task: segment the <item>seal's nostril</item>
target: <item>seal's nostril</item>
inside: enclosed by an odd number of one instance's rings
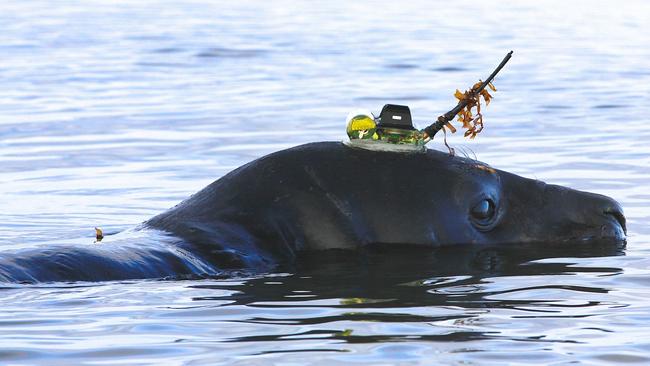
[[[626,220],[621,209],[615,206],[613,207],[608,207],[604,210],[604,214],[613,216],[617,221],[619,223],[625,234],[627,234],[626,227]]]

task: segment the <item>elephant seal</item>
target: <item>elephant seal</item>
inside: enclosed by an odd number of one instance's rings
[[[376,246],[429,247],[444,247],[462,244],[487,245],[514,245],[535,243],[625,241],[625,219],[620,205],[609,197],[545,183],[494,169],[480,162],[431,150],[421,153],[406,153],[371,151],[351,147],[339,142],[320,142],[299,146],[264,156],[229,173],[171,209],[152,218],[131,233],[96,245],[61,247],[4,254],[0,260],[0,279],[11,281],[64,281],[175,277],[186,275],[213,274],[240,269],[256,272],[272,271],[279,264],[294,262],[300,253],[329,249],[358,249]]]
[[[206,247],[206,251],[229,250],[244,257],[255,252],[255,258],[269,258],[274,262],[291,260],[299,250],[352,249],[374,244],[437,246],[459,244],[475,244],[547,242],[602,239],[623,240],[625,233],[624,217],[620,205],[610,198],[524,178],[491,168],[483,163],[430,150],[425,153],[401,153],[370,151],[352,148],[336,142],[308,144],[268,155],[239,168],[213,183],[175,207],[147,221],[145,225],[160,229]]]

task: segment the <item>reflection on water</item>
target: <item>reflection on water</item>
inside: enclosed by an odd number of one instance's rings
[[[43,357],[42,350],[31,344],[47,333],[69,342],[73,349],[55,349],[55,345],[45,345],[57,358],[69,360],[91,360],[106,357],[133,357],[149,362],[159,358],[184,359],[215,359],[214,352],[226,363],[255,359],[280,361],[288,353],[298,361],[316,357],[324,362],[344,362],[407,361],[432,356],[444,350],[449,360],[474,359],[478,362],[493,358],[511,362],[527,360],[533,353],[547,361],[562,360],[562,356],[549,351],[557,347],[583,346],[587,340],[599,339],[616,332],[621,325],[610,322],[607,315],[613,309],[627,307],[622,300],[607,296],[613,289],[608,278],[622,274],[623,269],[600,263],[598,258],[622,255],[624,248],[619,245],[552,245],[548,247],[486,248],[471,246],[435,250],[376,248],[357,253],[338,251],[305,254],[294,268],[272,275],[248,278],[232,278],[172,283],[165,281],[141,281],[88,285],[58,285],[5,288],[2,292],[8,308],[0,322],[4,330],[21,329],[23,335],[13,341],[19,352],[5,353],[3,359],[26,360]],[[101,346],[91,352],[78,350],[92,337],[109,334],[114,344]],[[20,309],[20,302],[29,302],[30,310]],[[30,312],[48,310],[34,318]],[[594,356],[603,356],[602,352],[593,348]]]
[[[627,248],[571,245],[518,248],[451,248],[429,252],[376,248],[365,253],[332,252],[306,255],[297,267],[264,276],[177,281],[143,281],[5,286],[0,292],[0,363],[64,365],[85,363],[188,364],[474,363],[649,363],[649,325],[650,160],[648,118],[650,114],[650,28],[650,4],[641,0],[618,3],[547,0],[513,4],[465,2],[441,3],[419,1],[403,3],[245,1],[233,3],[155,0],[142,2],[58,1],[3,1],[0,23],[0,245],[2,249],[92,242],[95,225],[110,233],[130,228],[169,207],[231,170],[264,154],[306,142],[344,139],[343,120],[350,110],[361,107],[377,112],[387,102],[408,104],[419,127],[454,105],[453,90],[466,88],[489,73],[507,50],[514,49],[514,57],[495,81],[498,93],[484,112],[486,129],[475,142],[448,135],[450,145],[498,168],[546,181],[613,196],[625,207],[629,237]]]
[[[481,303],[483,307],[487,297],[500,294],[481,291],[480,284],[488,277],[558,275],[585,272],[595,272],[616,274],[621,272],[620,268],[574,267],[568,268],[566,263],[543,262],[544,259],[563,257],[598,257],[622,255],[624,247],[620,244],[576,245],[570,246],[549,244],[548,247],[530,246],[511,247],[497,246],[493,247],[473,246],[446,248],[431,250],[411,248],[374,248],[357,253],[345,251],[335,251],[305,253],[294,266],[285,270],[292,275],[269,279],[264,277],[246,282],[245,286],[228,287],[208,286],[210,288],[236,290],[242,294],[227,296],[238,304],[246,305],[259,302],[280,302],[302,292],[312,301],[322,299],[341,298],[341,304],[347,306],[358,304],[365,306],[368,302],[373,307],[405,307],[416,304],[423,306],[442,306],[451,304],[472,309],[474,303]],[[477,291],[471,291],[471,296],[463,296],[463,289],[473,288]],[[506,302],[496,307],[506,307],[510,305]],[[265,286],[270,281],[275,286]],[[522,291],[532,289],[526,286]]]

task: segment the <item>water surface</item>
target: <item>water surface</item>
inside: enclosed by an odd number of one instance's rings
[[[650,110],[650,7],[647,2],[531,1],[509,5],[466,1],[390,3],[251,1],[223,4],[200,1],[179,2],[21,1],[3,1],[0,17],[0,249],[67,244],[92,245],[95,225],[111,232],[129,228],[171,206],[236,167],[268,153],[307,142],[343,139],[346,112],[362,106],[378,113],[385,102],[408,104],[420,128],[454,105],[453,92],[487,76],[509,49],[515,50],[514,57],[495,82],[499,92],[485,112],[486,129],[474,142],[450,135],[449,144],[493,166],[525,176],[611,196],[623,204],[628,221],[628,248],[593,246],[569,248],[480,248],[420,253],[389,253],[360,257],[335,252],[310,260],[290,271],[262,276],[180,281],[143,281],[3,286],[0,301],[0,364],[31,364],[373,364],[641,363],[650,363],[650,259],[650,130],[647,123]],[[441,141],[431,147],[445,150]]]

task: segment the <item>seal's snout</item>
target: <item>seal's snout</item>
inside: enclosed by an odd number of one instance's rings
[[[606,196],[590,194],[596,199],[597,204],[596,206],[597,214],[595,218],[595,223],[600,223],[600,234],[601,238],[613,238],[617,240],[625,240],[627,232],[626,227],[626,220],[622,208],[618,202],[611,198]]]
[[[545,189],[545,206],[554,210],[556,214],[554,218],[556,227],[562,227],[565,236],[572,240],[596,240],[601,239],[619,241],[625,241],[627,233],[626,222],[623,210],[618,202],[608,196],[575,190],[561,186],[547,185]]]
[[[603,211],[604,214],[613,217],[619,225],[625,235],[627,234],[626,225],[626,220],[624,215],[622,209],[618,203],[612,200],[613,205],[607,205]]]

